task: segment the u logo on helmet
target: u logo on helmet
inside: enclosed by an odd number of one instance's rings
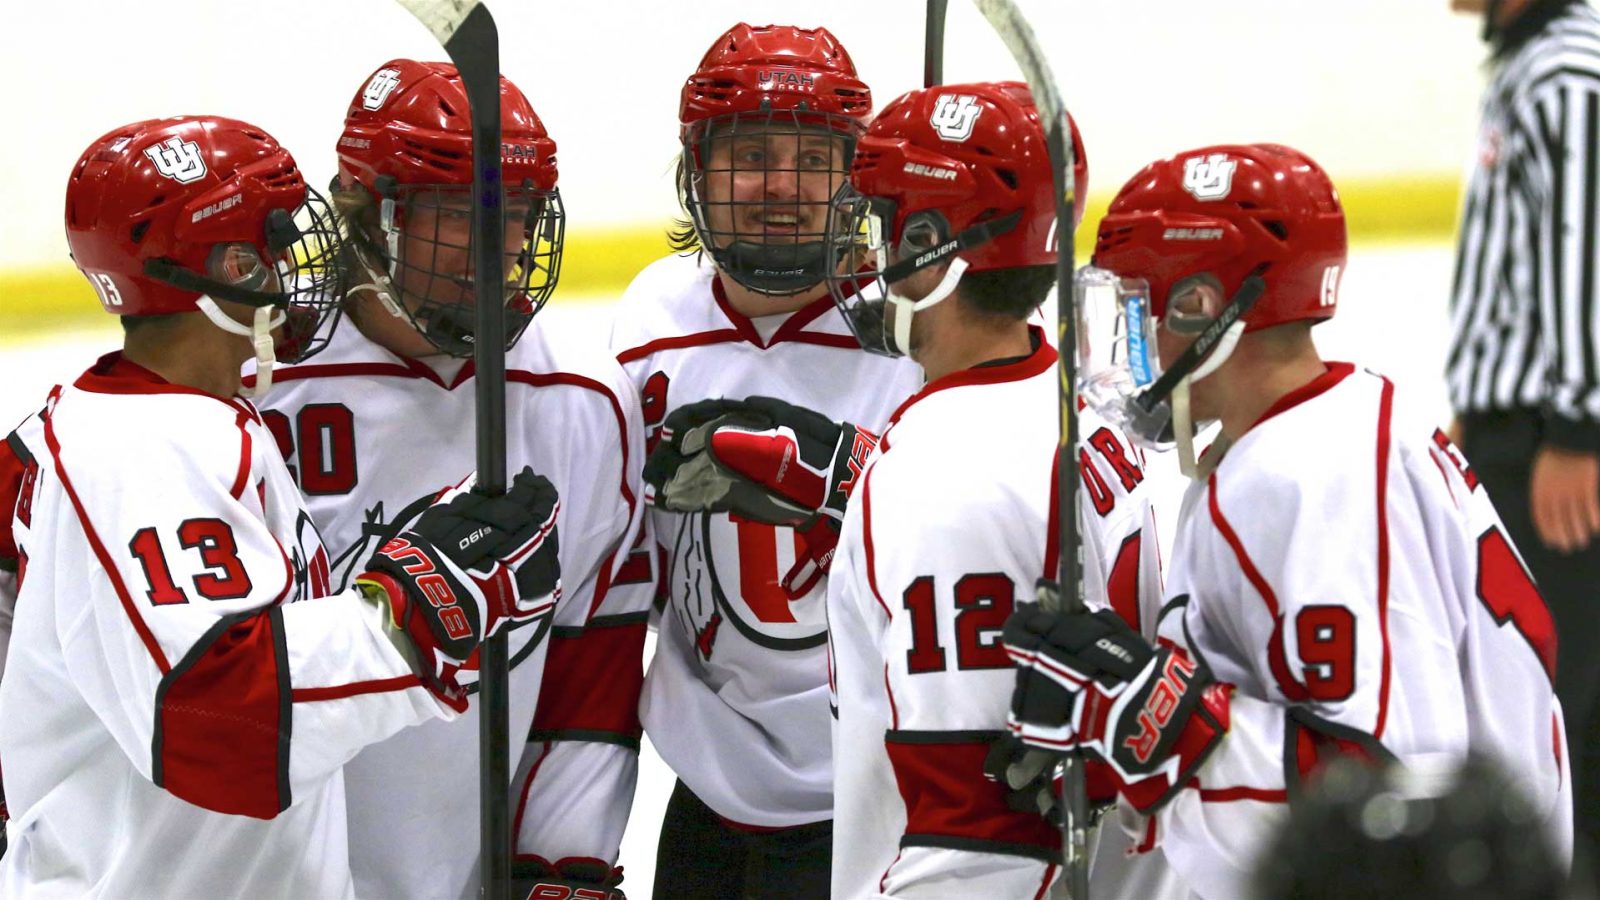
[[[379,109],[384,103],[399,83],[399,69],[385,68],[377,71],[371,78],[363,90],[362,97],[362,108],[370,111]]]
[[[1185,189],[1199,200],[1212,200],[1224,198],[1230,193],[1233,176],[1238,164],[1222,153],[1215,153],[1204,156],[1191,157],[1185,160],[1183,185]]]
[[[205,176],[207,169],[197,143],[174,136],[162,142],[145,148],[144,152],[154,165],[159,174],[183,184],[191,183]]]
[[[960,142],[967,140],[972,135],[975,123],[982,109],[977,103],[977,95],[963,94],[944,94],[937,97],[930,122],[940,137],[947,141]]]

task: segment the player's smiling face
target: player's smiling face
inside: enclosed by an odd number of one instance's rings
[[[732,131],[712,139],[703,174],[703,187],[710,229],[723,247],[735,240],[769,244],[817,240],[825,228],[828,202],[846,176],[846,140],[830,132],[788,127],[767,127],[744,132]]]

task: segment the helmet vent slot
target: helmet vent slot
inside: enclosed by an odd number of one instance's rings
[[[1019,181],[1017,176],[1014,171],[1007,169],[995,169],[996,174],[1007,186],[1013,190],[1018,189]]]
[[[130,230],[130,240],[135,244],[141,243],[149,229],[151,225],[151,221],[147,219],[135,223]]]
[[[1288,230],[1282,221],[1278,220],[1266,220],[1261,223],[1263,227],[1281,241],[1287,240],[1288,236]]]

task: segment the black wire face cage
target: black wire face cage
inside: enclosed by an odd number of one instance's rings
[[[399,296],[395,298],[418,331],[443,353],[464,358],[474,354],[476,321],[475,274],[475,239],[472,226],[473,197],[470,185],[389,186],[392,202],[385,202],[379,220],[387,239],[391,284]],[[557,286],[564,241],[565,212],[558,189],[540,190],[525,182],[521,187],[507,189],[505,197],[505,281],[502,287],[507,350],[514,345]]]
[[[283,320],[276,333],[274,357],[290,363],[308,358],[325,347],[341,315],[341,301],[348,286],[343,231],[335,211],[323,197],[308,186],[305,200],[296,210],[272,209],[266,217],[264,241],[268,254],[264,259],[256,245],[242,242],[222,243],[212,247],[203,273],[187,269],[168,259],[150,259],[143,264],[147,276],[217,299],[273,309]]]
[[[326,346],[338,323],[348,282],[342,233],[336,213],[324,198],[308,187],[307,201],[293,217],[291,228],[276,236],[269,216],[268,244],[276,251],[275,241],[295,235],[287,248],[290,270],[282,282],[288,288],[285,307],[286,320],[276,350],[277,357],[288,362],[297,362],[315,354]]]
[[[847,183],[838,192],[830,209],[829,225],[831,266],[825,276],[831,297],[857,340],[866,351],[887,356],[904,356],[908,349],[897,344],[887,310],[892,285],[913,273],[941,261],[960,248],[950,238],[947,220],[938,211],[926,210],[908,213],[898,242],[890,244],[898,205],[887,198],[863,196]]]
[[[718,116],[698,124],[684,142],[684,206],[689,212],[699,241],[721,270],[742,286],[767,295],[784,296],[802,293],[821,283],[828,271],[828,201],[846,180],[861,122],[849,116],[818,113],[803,109]]]

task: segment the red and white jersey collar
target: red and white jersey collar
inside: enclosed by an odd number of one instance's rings
[[[1048,370],[1056,364],[1058,357],[1057,350],[1048,342],[1042,327],[1029,325],[1030,338],[1035,347],[1033,352],[1020,360],[999,365],[980,365],[952,372],[925,384],[922,388],[902,403],[891,416],[885,433],[917,402],[935,393],[949,388],[1026,380]]]

